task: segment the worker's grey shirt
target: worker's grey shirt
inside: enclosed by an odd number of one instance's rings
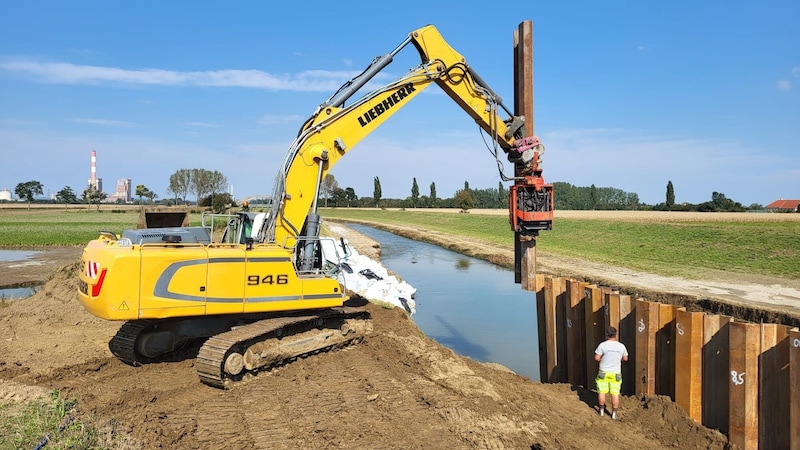
[[[625,345],[618,341],[606,340],[598,345],[595,354],[601,355],[599,366],[599,371],[618,374],[621,373],[621,362],[623,357],[628,356],[628,352]]]

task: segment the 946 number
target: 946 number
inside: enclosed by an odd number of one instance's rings
[[[260,276],[262,275],[247,275],[247,285],[256,286],[266,284],[270,285],[275,284],[281,285],[282,284],[289,284],[288,275],[284,274],[275,275],[269,274],[271,275]]]

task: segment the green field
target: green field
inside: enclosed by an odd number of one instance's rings
[[[541,233],[536,247],[539,254],[575,257],[662,275],[677,276],[697,276],[698,272],[707,269],[738,273],[748,273],[794,279],[800,277],[800,219],[800,215],[737,215],[725,213],[710,213],[692,216],[675,213],[652,213],[622,214],[586,212],[561,218],[557,212],[554,229]],[[52,209],[0,209],[0,247],[81,246],[98,236],[99,230],[121,233],[125,229],[134,228],[139,216],[138,210],[60,210]],[[513,249],[513,237],[504,211],[472,212],[468,214],[427,210],[330,209],[321,210],[322,217],[341,219],[354,219],[427,229],[491,243],[506,249]],[[191,214],[192,225],[200,225],[200,214]]]
[[[112,231],[118,233],[125,229],[134,228],[139,216],[138,210],[119,212],[87,210],[34,209],[28,210],[24,209],[4,210],[0,211],[0,247],[64,246],[83,245],[92,239],[98,238],[98,231]]]
[[[575,218],[556,216],[553,230],[542,232],[537,243],[537,252],[542,255],[548,254],[581,258],[641,271],[671,276],[698,276],[698,268],[790,278],[800,277],[800,220],[776,220],[766,215],[752,215],[745,220],[739,215],[726,216],[722,213],[711,213],[704,215],[689,215],[674,214],[672,218],[656,213],[639,213],[635,216],[606,212],[593,219],[588,213]],[[513,235],[508,224],[508,219],[504,212],[457,214],[443,212],[379,210],[327,209],[322,213],[323,217],[372,221],[380,223],[411,226],[455,234],[492,243],[508,249],[513,249]]]

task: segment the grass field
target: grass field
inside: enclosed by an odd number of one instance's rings
[[[540,253],[581,258],[657,274],[686,276],[696,269],[710,269],[797,279],[800,275],[800,214],[694,213],[615,211],[557,211],[553,230],[541,233],[537,246]],[[99,212],[89,209],[32,208],[0,209],[0,247],[80,246],[97,237],[100,230],[120,233],[125,229],[134,228],[139,216],[138,208],[121,209],[106,207]],[[475,210],[463,215],[456,210],[400,210],[327,208],[320,211],[323,217],[343,219],[356,219],[428,229],[492,243],[502,248],[513,249],[513,235],[508,225],[507,212],[503,210]],[[190,214],[192,225],[200,225],[200,214]]]
[[[753,214],[604,211],[557,211],[553,230],[541,232],[536,249],[541,253],[575,257],[662,275],[687,276],[699,268],[791,278],[800,278],[800,214]],[[456,234],[493,243],[504,248],[513,248],[513,238],[505,211],[493,210],[473,211],[467,214],[448,214],[451,210],[379,210],[327,209],[322,212],[323,217],[363,220],[417,227]]]

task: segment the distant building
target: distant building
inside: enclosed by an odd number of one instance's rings
[[[769,204],[765,207],[768,211],[777,212],[800,212],[800,200],[787,200],[781,199],[773,202]]]
[[[12,197],[11,192],[6,188],[2,190],[0,190],[0,201],[11,201]]]
[[[108,197],[106,201],[110,203],[114,203],[121,202],[128,203],[132,201],[131,183],[131,179],[121,178],[117,180],[116,191]]]

